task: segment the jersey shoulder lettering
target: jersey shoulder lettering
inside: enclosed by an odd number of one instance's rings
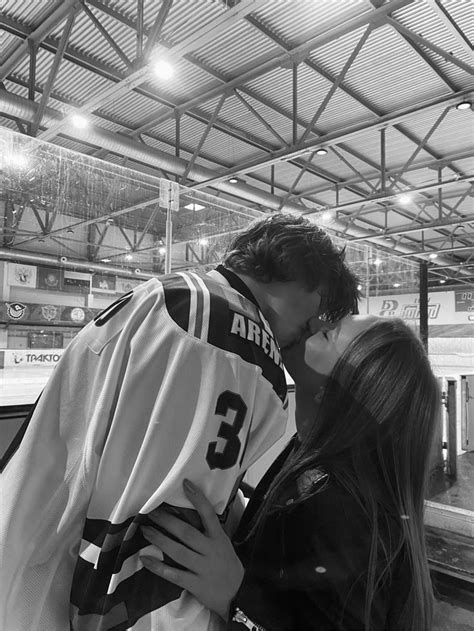
[[[225,351],[238,355],[244,360],[261,368],[265,378],[269,380],[280,399],[284,400],[286,396],[286,384],[280,352],[269,326],[255,304],[232,288],[223,285],[209,277],[193,272],[182,272],[159,279],[163,285],[167,312],[176,323],[189,334]]]

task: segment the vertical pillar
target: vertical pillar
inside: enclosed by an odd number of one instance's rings
[[[294,62],[292,69],[292,118],[293,140],[293,144],[296,145],[297,143],[297,108],[298,102],[297,98],[298,96],[297,92],[298,84],[298,64]]]
[[[447,436],[448,440],[447,451],[447,472],[453,482],[457,479],[457,443],[456,410],[456,380],[448,380],[447,408],[448,412],[448,421]]]
[[[419,272],[419,296],[420,314],[419,319],[420,337],[426,350],[428,350],[428,266],[427,261],[420,261]]]

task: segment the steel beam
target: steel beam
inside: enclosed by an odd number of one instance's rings
[[[375,130],[410,119],[415,113],[426,112],[444,105],[457,103],[460,99],[472,95],[472,89],[467,89],[455,94],[436,98],[423,105],[412,106],[380,117],[377,121],[357,124],[339,131],[326,134],[312,140],[307,141],[296,147],[285,148],[272,152],[268,158],[262,158],[254,159],[228,170],[205,183],[199,185],[211,185],[235,175],[243,174],[266,167],[279,162],[292,160],[311,152],[315,147],[322,147],[326,148],[335,144],[356,138],[361,134],[369,130]]]
[[[70,12],[72,8],[82,9],[79,0],[62,0],[48,17],[34,30],[28,36],[8,58],[4,63],[0,65],[0,81],[4,80],[28,52],[30,43],[31,42],[38,44],[64,19]]]

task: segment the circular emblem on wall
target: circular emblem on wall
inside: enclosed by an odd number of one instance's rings
[[[27,308],[24,304],[17,302],[13,303],[6,303],[7,307],[7,313],[8,317],[14,320],[19,320],[24,317]]]
[[[85,313],[83,309],[78,307],[72,309],[70,314],[71,318],[72,321],[77,322],[83,322],[85,318]]]

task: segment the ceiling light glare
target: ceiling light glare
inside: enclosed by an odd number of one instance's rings
[[[109,258],[104,258],[100,260],[103,261],[101,262],[107,263],[111,262],[111,259]]]
[[[235,184],[239,182],[238,178],[234,177],[230,177],[232,178],[229,178],[228,182],[232,184]]]
[[[316,155],[320,156],[324,156],[328,154],[328,153],[327,149],[323,148],[321,148],[315,151]]]
[[[473,104],[469,101],[462,101],[456,105],[456,109],[461,111],[471,109],[472,105]]]
[[[202,238],[198,240],[198,244],[201,246],[205,246],[209,245],[209,243],[208,239],[204,238]]]
[[[160,247],[158,250],[159,254],[163,256],[166,254],[166,248],[164,247]]]
[[[129,261],[133,260],[133,255],[131,254],[126,254],[125,257],[125,259]]]
[[[156,78],[167,80],[171,78],[174,74],[174,68],[170,63],[163,59],[157,59],[150,64],[151,69]]]
[[[29,159],[25,155],[20,153],[21,154],[11,154],[5,158],[5,165],[9,164],[8,165],[19,170],[25,170],[29,165]]]
[[[90,120],[85,116],[82,114],[78,113],[74,113],[69,116],[69,119],[72,125],[77,129],[82,129],[80,130],[86,129],[88,128],[90,124]]]
[[[327,210],[321,213],[320,217],[323,222],[330,222],[333,216],[331,211]]]
[[[193,202],[190,203],[184,206],[184,208],[189,210],[198,211],[203,210],[205,207],[206,206]]]
[[[357,290],[360,291],[362,290],[362,285],[358,284],[360,285],[357,285]]]
[[[430,253],[429,256],[430,259],[436,259],[438,256],[438,254],[436,253]]]
[[[374,264],[376,265],[380,265],[382,262],[383,261],[379,258],[375,258],[373,261]]]
[[[446,283],[446,279],[440,279],[439,282],[440,284],[444,284]]]
[[[399,203],[404,205],[409,204],[412,200],[412,196],[408,194],[405,193],[398,196],[397,199]]]
[[[396,282],[397,283],[393,283],[393,287],[395,288],[399,288],[400,287],[400,283]]]

